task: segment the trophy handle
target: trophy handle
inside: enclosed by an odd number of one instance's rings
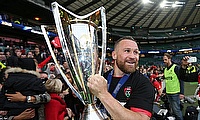
[[[52,5],[52,13],[53,11],[55,21],[58,34],[61,44],[63,51],[63,52],[68,54],[68,58],[66,54],[64,54],[65,59],[70,61],[68,63],[74,70],[75,68],[75,66],[73,62],[72,63],[72,58],[70,54],[69,50],[67,46],[68,46],[66,42],[65,34],[63,29],[61,19],[60,20],[59,8],[60,8],[70,13],[71,14],[76,16],[76,17],[78,16],[73,13],[69,11],[61,6],[56,2],[53,2]],[[77,83],[75,82],[77,85],[77,87],[82,86],[78,89],[80,90],[80,88],[82,92],[83,91],[82,93],[84,97],[84,98],[88,96],[84,94],[86,94],[86,89],[83,82],[78,74],[79,70],[78,73],[75,69],[74,73],[76,77],[77,82],[78,81]]]
[[[66,82],[67,84],[70,88],[80,100],[85,106],[85,103],[82,97],[77,91],[71,84],[64,73],[63,73],[62,69],[61,69],[59,64],[58,64],[57,60],[53,51],[53,47],[52,49],[51,44],[49,38],[47,34],[47,32],[45,28],[45,25],[41,25],[41,29],[45,39],[50,52],[55,63],[57,67],[60,72],[60,73]]]
[[[102,25],[103,26],[99,27],[102,31],[102,47],[101,45],[102,49],[102,52],[100,65],[99,74],[102,75],[104,68],[105,64],[106,50],[106,19],[105,8],[103,7],[99,8],[101,9],[101,13]]]

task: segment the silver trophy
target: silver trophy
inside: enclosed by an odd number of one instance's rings
[[[56,32],[57,32],[65,59],[68,63],[73,81],[75,84],[75,86],[71,85],[66,76],[60,67],[57,61],[52,48],[51,43],[48,36],[48,26],[42,25],[41,28],[47,44],[53,59],[57,66],[62,76],[68,85],[71,89],[82,102],[85,106],[84,111],[82,115],[82,120],[86,120],[90,119],[97,120],[110,119],[97,108],[95,103],[96,101],[95,96],[92,95],[87,86],[87,80],[90,75],[98,74],[102,74],[106,53],[106,21],[105,8],[101,7],[98,9],[88,14],[83,16],[79,16],[60,6],[57,2],[52,2],[52,9],[55,21],[56,27]],[[101,40],[102,42],[100,47],[101,49],[101,59],[98,58],[99,52],[98,53],[99,48],[98,43],[98,34],[97,36],[98,30],[101,35]],[[101,26],[97,25],[101,24]]]

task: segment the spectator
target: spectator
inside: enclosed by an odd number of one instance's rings
[[[40,74],[35,71],[33,71],[37,68],[33,67],[34,70],[30,70],[18,68],[11,68],[7,70],[6,69],[5,75],[6,73],[6,78],[5,83],[3,87],[3,91],[2,92],[4,95],[9,94],[15,94],[16,92],[20,92],[23,96],[27,96],[27,102],[12,102],[10,98],[7,99],[6,96],[4,98],[4,109],[8,111],[8,116],[16,116],[18,115],[28,108],[32,108],[36,110],[37,112],[37,109],[41,106],[38,104],[34,104],[30,101],[31,96],[40,94],[44,94],[46,90],[45,87],[42,82],[39,78],[40,76],[38,75]],[[38,116],[35,116],[34,119],[38,120]],[[29,69],[30,64],[34,64],[33,63],[29,63],[29,66],[27,66]]]
[[[200,119],[200,70],[196,69],[198,68],[196,67],[191,63],[188,62],[189,57],[190,58],[189,56],[185,56],[181,61],[181,65],[180,74],[181,79],[185,82],[198,82],[198,86],[195,92],[195,96],[198,101],[198,105],[197,109],[199,113],[198,114],[198,120]]]
[[[34,55],[32,51],[28,51],[30,52],[27,52],[27,58],[34,58]]]
[[[74,115],[74,119],[77,120],[79,120],[80,119],[83,112],[84,106],[83,104],[72,91],[73,90],[69,89],[69,87],[67,88],[63,91],[65,103],[67,104],[67,107],[71,109],[74,114],[72,115]],[[75,85],[73,80],[72,79],[70,72],[68,71],[66,74],[66,76],[69,81],[74,87],[77,91],[78,89],[76,85]],[[64,80],[61,82],[65,82]],[[67,86],[66,84],[63,85]]]
[[[64,57],[62,53],[58,51],[59,50],[55,48],[54,51],[54,53],[56,57],[57,61],[59,61],[61,65],[62,65],[64,61]]]
[[[44,109],[44,105],[42,104],[49,102],[51,98],[49,94],[46,92],[43,94],[35,95],[31,96],[30,102],[34,104],[39,104],[42,106],[38,109],[38,113],[36,115],[40,116],[39,117],[39,119],[37,120],[45,120]],[[20,92],[16,92],[16,94],[5,94],[8,100],[9,99],[11,100],[9,101],[16,102],[27,102],[27,96],[22,95]],[[10,120],[11,119],[17,117],[16,119],[30,119],[29,116],[24,116],[29,113],[31,112],[26,110],[20,114],[16,116],[8,116]],[[48,78],[48,77],[47,73],[43,72],[41,72],[40,75],[40,77],[43,83],[45,83]],[[35,109],[34,112],[35,114]]]
[[[44,84],[48,79],[48,73],[46,72],[40,72],[40,77]]]
[[[50,102],[46,104],[45,105],[45,120],[64,120],[65,117],[67,113],[66,107],[66,103],[65,102],[58,94],[62,92],[62,85],[63,85],[61,81],[62,80],[56,79],[52,79],[51,81],[50,79],[46,81],[45,86],[47,90],[48,93],[50,94],[51,98]]]
[[[36,115],[40,116],[39,117],[38,120],[45,120],[44,111],[43,103],[45,103],[49,102],[51,98],[50,99],[50,95],[46,92],[43,94],[35,95],[31,96],[29,102],[35,104],[41,104],[41,107],[37,110],[38,112]],[[20,92],[16,92],[15,94],[5,94],[8,100],[9,98],[11,102],[27,102],[27,96],[22,95]],[[27,108],[29,109],[24,110],[23,112],[16,116],[6,116],[9,117],[9,120],[17,118],[15,119],[30,119],[30,117],[31,116],[24,116],[29,113],[30,113],[30,111],[34,112],[34,115],[35,113],[35,109]],[[32,119],[35,115],[33,117],[31,117]],[[33,109],[34,111],[32,111]]]
[[[179,70],[180,70],[178,66],[171,61],[172,57],[170,54],[166,53],[165,53],[163,57],[163,60],[166,67],[164,71],[164,76],[166,84],[166,92],[170,106],[171,106],[173,114],[174,114],[176,119],[179,120],[183,120],[183,117],[182,112],[180,106],[180,99],[184,99],[183,82],[184,81],[180,80]]]
[[[38,64],[42,62],[44,59],[43,57],[42,59],[42,56],[40,52],[40,50],[38,46],[36,46],[34,50],[34,57],[37,61]]]
[[[63,65],[62,69],[64,73],[67,73],[69,69],[68,63],[65,61],[64,60],[62,67]]]
[[[0,49],[0,62],[4,64],[6,63],[6,57],[3,51],[3,50]]]
[[[51,62],[47,64],[47,68],[46,68],[45,72],[47,72],[49,76],[55,76],[54,79],[59,73],[60,75],[60,73],[56,65],[54,65],[56,64]]]
[[[162,84],[161,86],[160,82],[157,81],[158,75],[156,71],[158,70],[156,69],[155,68],[153,74],[150,75],[150,80],[155,88],[157,93],[156,96],[155,102],[157,102],[159,99],[162,93]]]
[[[7,64],[8,62],[7,66],[14,67],[18,67],[18,59],[21,55],[21,52],[19,48],[15,48],[14,52],[11,56],[7,58]]]
[[[200,71],[198,70],[197,69],[194,65],[191,65],[193,64],[186,61],[189,59],[189,56],[185,56],[181,61],[181,65],[180,74],[181,79],[185,82],[197,82],[198,80],[198,75]]]
[[[6,65],[8,65],[8,60],[11,56],[11,52],[10,51],[6,51],[5,53],[6,59]]]

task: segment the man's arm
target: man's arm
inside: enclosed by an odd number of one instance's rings
[[[31,102],[35,104],[41,103],[45,103],[49,102],[51,98],[49,94],[46,92],[43,94],[35,95],[31,96],[31,98],[29,102]],[[14,102],[27,102],[27,96],[22,95],[20,92],[16,92],[15,94],[5,94],[8,100]]]
[[[175,70],[175,73],[178,77],[180,85],[180,96],[179,94],[180,99],[184,99],[184,82],[182,80],[180,76],[180,71],[181,67],[176,66],[174,72]]]
[[[113,119],[128,120],[132,119],[133,120],[149,120],[150,118],[146,115],[138,112],[134,112],[124,107],[114,98],[113,98],[111,94],[107,92],[106,92],[102,94],[98,96],[98,97],[108,112],[109,112]]]
[[[18,115],[16,116],[11,116],[7,119],[10,120],[25,120],[33,118],[35,115],[35,109],[34,109],[28,108],[30,109],[27,109]]]
[[[124,107],[114,98],[113,97],[107,90],[107,81],[102,76],[95,74],[97,75],[92,76],[88,79],[88,83],[87,84],[90,89],[90,90],[95,96],[99,98],[99,99],[102,103],[106,109],[110,114],[112,117],[112,119],[128,120],[132,119],[133,120],[148,120],[151,118],[146,115],[142,113],[136,112],[134,112]]]
[[[44,94],[34,95],[35,101],[32,103],[36,104],[41,103],[46,103],[50,101],[51,100],[51,96],[46,92]]]

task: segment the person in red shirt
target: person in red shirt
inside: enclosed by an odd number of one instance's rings
[[[49,102],[45,104],[45,120],[64,120],[65,117],[67,113],[66,107],[66,103],[64,101],[59,95],[60,92],[61,94],[62,88],[62,84],[61,80],[57,79],[51,79],[50,81],[50,79],[46,81],[45,86],[47,90],[48,93],[50,94],[51,98],[50,102]]]
[[[158,101],[162,93],[162,84],[161,86],[160,82],[159,82],[155,79],[158,78],[158,73],[157,75],[154,71],[154,73],[150,75],[150,80],[155,88],[157,93],[155,101],[156,103]]]

